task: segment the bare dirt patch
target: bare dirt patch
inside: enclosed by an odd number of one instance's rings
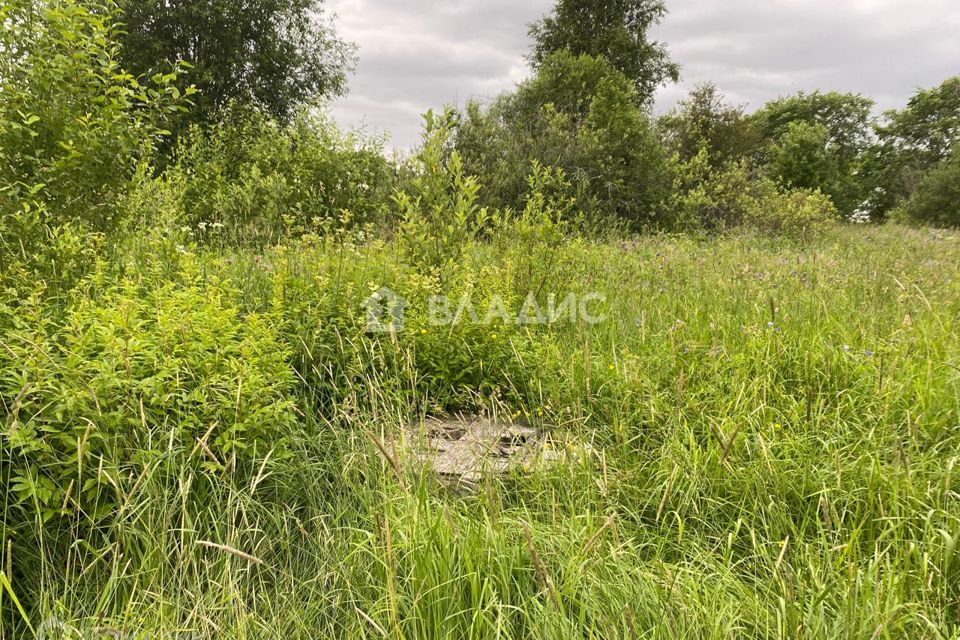
[[[457,416],[448,418],[427,418],[421,427],[406,434],[408,447],[419,464],[429,469],[446,484],[467,489],[475,487],[485,475],[504,475],[516,470],[529,471],[548,468],[562,462],[565,451],[547,433],[527,425],[499,423],[489,418],[473,416]]]

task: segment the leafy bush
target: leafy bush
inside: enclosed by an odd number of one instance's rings
[[[167,173],[166,180],[181,193],[179,205],[182,221],[208,239],[254,246],[271,244],[283,238],[318,230],[331,223],[342,225],[361,224],[377,220],[386,207],[392,183],[392,169],[382,153],[382,141],[340,131],[328,117],[318,112],[303,111],[289,126],[283,126],[256,110],[234,105],[218,123],[205,130],[195,126],[180,150],[175,164]]]
[[[784,189],[765,176],[752,176],[744,163],[729,163],[718,169],[711,169],[705,148],[688,163],[674,157],[674,190],[668,206],[672,211],[677,225],[683,228],[720,231],[743,226],[774,234],[795,234],[805,232],[816,232],[839,222],[840,215],[830,198],[818,191],[799,189]]]
[[[683,161],[678,154],[671,159],[673,186],[666,208],[671,212],[672,226],[684,229],[722,230],[740,225],[746,217],[749,209],[753,203],[752,193],[754,186],[743,163],[729,163],[716,170],[711,167],[708,153],[705,148],[688,161]]]
[[[562,169],[549,169],[534,161],[528,180],[530,194],[522,211],[516,214],[509,210],[498,216],[492,244],[495,252],[511,263],[515,273],[514,278],[515,292],[522,297],[532,294],[541,301],[546,294],[555,293],[560,281],[563,268],[563,247],[568,240],[574,227],[571,221],[575,200],[570,195],[571,186]]]
[[[793,235],[817,233],[836,225],[840,219],[841,215],[829,196],[815,190],[797,189],[784,191],[776,189],[768,182],[760,197],[756,199],[748,209],[744,221],[745,225],[771,234]]]
[[[924,175],[911,197],[894,212],[894,217],[913,223],[942,227],[960,227],[960,150]]]
[[[487,221],[488,211],[478,204],[480,185],[477,178],[466,174],[460,152],[449,150],[453,124],[453,115],[450,111],[438,117],[431,111],[426,114],[423,146],[414,159],[414,175],[409,186],[409,192],[401,190],[393,197],[402,220],[399,236],[406,255],[411,262],[427,269],[444,269],[456,264],[466,244],[476,237]]]
[[[171,113],[182,110],[192,89],[181,92],[176,86],[178,68],[156,75],[145,85],[122,70],[117,61],[118,12],[113,0],[63,0],[41,3],[26,0],[3,3],[1,18],[5,23],[0,36],[0,142],[0,234],[4,244],[24,253],[32,252],[20,243],[43,244],[59,225],[74,223],[85,231],[106,232],[116,229],[125,216],[119,204],[122,195],[149,167],[155,146],[164,137],[163,122]]]
[[[166,461],[175,466],[215,471],[235,468],[258,452],[282,451],[284,430],[295,419],[290,394],[294,380],[275,316],[259,314],[242,315],[230,301],[230,288],[215,281],[203,284],[199,277],[185,286],[171,283],[145,289],[130,280],[79,300],[62,323],[49,319],[36,295],[17,303],[15,295],[0,308],[0,326],[5,327],[0,355],[0,396],[10,412],[0,436],[3,454],[2,479],[14,504],[47,520],[56,516],[77,516],[93,524],[122,501],[127,484],[150,467]]]
[[[830,132],[823,124],[798,121],[787,124],[777,140],[765,152],[765,168],[772,177],[787,187],[812,189],[817,188],[834,191],[840,186],[845,177],[841,175],[841,169],[830,149]]]
[[[497,394],[515,397],[528,387],[523,368],[538,360],[526,328],[497,320],[490,324],[475,322],[467,310],[459,323],[443,322],[444,311],[454,315],[466,299],[482,321],[494,299],[501,300],[516,314],[525,300],[514,291],[518,272],[510,259],[490,265],[491,247],[485,243],[468,244],[459,262],[445,270],[443,281],[436,272],[425,273],[404,263],[394,247],[325,238],[308,238],[292,245],[271,249],[261,259],[239,258],[224,267],[224,277],[247,283],[239,295],[251,308],[275,306],[282,311],[285,342],[293,347],[292,361],[308,405],[324,415],[382,414],[409,415],[410,410],[435,413],[459,409],[476,410]],[[405,302],[403,329],[382,333],[369,331],[365,302],[386,287]],[[446,296],[450,306],[445,310],[432,296]]]

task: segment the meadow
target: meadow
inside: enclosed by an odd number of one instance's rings
[[[420,146],[389,153],[387,138],[337,126],[328,102],[345,92],[356,48],[339,36],[324,0],[2,0],[0,9],[0,640],[347,638],[432,639],[959,639],[960,619],[960,76],[921,90],[881,115],[874,100],[858,93],[802,92],[750,108],[728,103],[715,84],[698,85],[668,113],[654,113],[659,89],[679,81],[681,68],[649,31],[668,15],[663,0],[561,0],[530,27],[529,74],[497,98],[426,112]],[[494,427],[484,469],[448,472],[423,451],[438,422],[458,417]],[[405,104],[422,104],[415,85],[391,87]],[[471,55],[510,61],[521,53],[483,48]],[[369,34],[406,24],[364,25]]]
[[[392,243],[350,235],[307,239],[258,254],[178,244],[167,237],[144,236],[94,271],[56,313],[18,314],[2,345],[5,389],[23,385],[8,419],[19,434],[3,464],[37,461],[6,500],[7,543],[4,638],[27,630],[9,599],[29,604],[33,630],[51,637],[97,637],[682,638],[955,638],[960,630],[960,475],[958,460],[960,234],[889,226],[839,228],[811,240],[748,234],[565,240],[551,247],[553,269],[536,272],[541,293],[601,293],[605,320],[595,324],[430,326],[424,301],[435,292],[482,302],[500,294],[516,310],[530,286],[531,245],[506,238],[465,246],[462,260],[438,278],[408,267]],[[475,493],[454,493],[400,452],[379,446],[406,426],[453,409],[530,423],[569,443],[563,465],[486,479]],[[368,334],[362,301],[384,285],[410,300],[403,332]],[[40,439],[46,428],[71,424],[63,438]]]

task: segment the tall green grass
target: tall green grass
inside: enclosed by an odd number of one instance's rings
[[[439,292],[485,300],[498,294],[518,305],[530,280],[523,246],[480,244],[468,246],[459,265],[441,279],[408,267],[389,243],[353,243],[346,239],[308,241],[258,255],[138,247],[104,267],[82,290],[86,306],[118,308],[108,283],[125,278],[142,291],[215,283],[239,317],[270,319],[294,374],[294,424],[277,421],[276,448],[261,445],[232,464],[213,446],[214,466],[194,440],[164,444],[149,461],[117,460],[116,508],[97,517],[69,506],[52,518],[8,489],[4,503],[4,568],[0,638],[29,637],[52,617],[79,633],[209,638],[960,638],[960,339],[960,236],[889,227],[842,229],[805,242],[746,235],[716,238],[666,237],[603,241],[569,240],[560,247],[544,292],[606,294],[606,322],[545,327],[431,327],[426,321],[426,297]],[[569,462],[556,468],[489,479],[471,496],[446,491],[400,450],[384,456],[376,445],[423,416],[453,409],[522,417],[570,442]],[[360,302],[384,284],[411,299],[406,331],[394,336],[367,336]],[[55,346],[73,324],[59,316],[34,330]],[[136,438],[160,419],[133,406],[130,430]],[[23,325],[1,338],[16,353],[25,353]],[[6,438],[0,462],[6,470],[18,463]],[[199,317],[172,304],[157,313]],[[213,418],[230,421],[227,402]],[[3,394],[8,414],[17,399]]]

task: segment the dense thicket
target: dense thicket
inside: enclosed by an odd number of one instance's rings
[[[179,63],[167,65],[162,73],[139,79],[124,71],[119,62],[119,9],[112,0],[85,0],[81,2],[38,2],[34,0],[11,0],[2,5],[0,40],[0,245],[0,269],[9,270],[13,261],[40,263],[62,276],[69,263],[47,252],[52,246],[74,258],[83,253],[93,234],[117,232],[131,213],[123,204],[124,195],[150,175],[155,151],[169,133],[163,126],[183,112],[194,90],[181,83]]]
[[[532,162],[563,169],[571,183],[578,210],[593,219],[621,220],[638,227],[663,223],[659,209],[667,188],[665,157],[648,114],[637,105],[637,93],[629,79],[604,58],[561,51],[543,60],[537,75],[519,86],[515,93],[503,96],[485,109],[476,103],[469,105],[457,131],[456,149],[463,155],[466,172],[479,176],[485,187],[479,196],[487,206],[520,209],[527,194],[527,178]]]
[[[754,119],[748,116],[744,107],[727,104],[724,97],[716,86],[708,83],[694,88],[687,99],[681,100],[676,109],[660,118],[658,124],[664,144],[669,151],[677,153],[682,161],[688,162],[705,150],[712,166],[719,167],[731,161],[738,162],[752,159],[760,150],[763,140],[762,134]]]
[[[922,175],[909,197],[900,206],[895,216],[909,222],[941,227],[960,227],[960,149],[944,160]]]
[[[876,126],[877,142],[868,152],[864,173],[870,188],[868,207],[876,219],[883,219],[890,210],[912,194],[927,171],[943,162],[960,147],[960,77],[953,77],[938,87],[918,91],[903,109],[888,111]]]

